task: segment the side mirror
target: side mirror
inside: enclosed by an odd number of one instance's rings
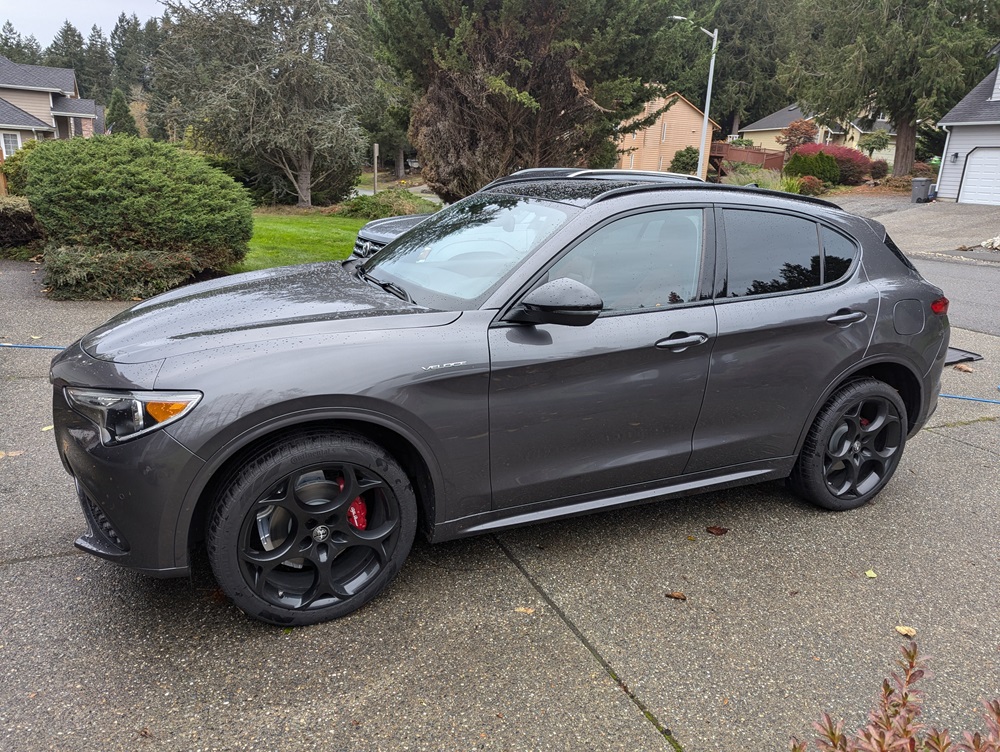
[[[544,284],[528,293],[506,318],[507,321],[532,324],[550,324],[570,326],[587,326],[595,320],[603,309],[603,301],[595,291],[582,283],[568,278],[560,278]]]

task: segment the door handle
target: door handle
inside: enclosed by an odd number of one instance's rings
[[[671,334],[669,337],[659,341],[655,345],[657,349],[666,349],[675,352],[681,352],[689,347],[703,344],[708,341],[707,335],[699,333],[689,335],[682,332]]]
[[[852,311],[848,309],[841,309],[835,314],[827,318],[827,322],[836,325],[848,325],[863,321],[867,318],[867,314],[862,311]]]

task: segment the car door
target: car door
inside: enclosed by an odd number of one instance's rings
[[[531,325],[499,323],[489,330],[491,364],[490,399],[490,449],[494,509],[604,493],[681,474],[690,454],[692,433],[698,417],[716,328],[715,315],[708,291],[702,289],[702,281],[714,273],[714,234],[703,207],[639,212],[610,220],[569,249],[538,282],[569,277],[588,285],[602,297],[605,309],[589,326]]]
[[[835,228],[796,214],[746,207],[729,207],[717,210],[719,245],[719,284],[723,291],[717,301],[718,333],[711,360],[711,372],[687,470],[693,472],[794,455],[802,431],[824,391],[863,356],[870,341],[879,306],[879,293],[866,277],[857,242]]]

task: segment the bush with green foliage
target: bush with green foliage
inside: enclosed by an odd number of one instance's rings
[[[858,141],[858,147],[861,151],[866,152],[869,158],[873,157],[874,152],[885,150],[889,146],[891,141],[890,134],[884,130],[876,130],[872,132],[863,134]]]
[[[884,179],[888,173],[888,164],[886,160],[879,159],[877,160],[873,160],[871,164],[870,173],[872,179],[877,180]]]
[[[744,163],[726,161],[724,165],[725,176],[721,180],[722,184],[744,186],[753,184],[762,189],[778,191],[795,194],[800,193],[800,178],[784,175],[775,170],[768,170]]]
[[[4,160],[0,165],[0,169],[6,177],[8,191],[11,195],[24,196],[24,189],[27,179],[27,173],[26,160],[31,151],[42,142],[35,140],[28,140],[23,142],[22,147]]]
[[[24,190],[50,242],[46,254],[46,283],[55,296],[105,297],[104,291],[115,289],[146,290],[128,297],[145,296],[164,289],[161,272],[175,285],[201,271],[223,271],[244,258],[252,232],[252,206],[246,191],[223,173],[209,166],[205,161],[168,144],[126,136],[99,136],[88,139],[47,141],[33,150],[27,158],[28,179]],[[66,272],[75,256],[79,258],[79,274]]]
[[[819,151],[809,154],[797,150],[791,157],[784,167],[784,174],[801,177],[806,176],[812,176],[818,178],[822,183],[838,184],[841,178],[838,164],[834,158],[825,152]]]
[[[819,735],[813,746],[793,738],[791,744],[791,752],[807,752],[811,749],[821,752],[967,752],[998,752],[1000,748],[1000,700],[984,701],[986,731],[955,733],[955,740],[948,729],[929,728],[920,719],[923,692],[915,686],[920,680],[930,677],[927,667],[927,659],[920,655],[916,644],[911,642],[901,648],[903,658],[896,662],[901,670],[883,682],[875,708],[869,712],[867,725],[853,733],[845,733],[843,720],[835,721],[825,712],[813,726]]]
[[[839,179],[835,181],[826,181],[849,185],[861,185],[870,171],[871,160],[859,151],[853,148],[828,144],[807,144],[796,149],[793,154],[809,156],[822,153],[828,155],[834,159],[839,171]],[[823,177],[815,173],[808,173],[819,177]]]
[[[817,177],[810,175],[806,175],[799,178],[800,184],[800,194],[810,196],[816,196],[825,192],[825,188],[823,182]]]
[[[345,202],[334,210],[339,216],[358,218],[369,220],[393,216],[428,213],[432,213],[441,208],[439,204],[420,197],[405,189],[399,188],[392,188],[381,191],[374,195],[359,195]]]
[[[42,239],[43,233],[35,218],[27,198],[16,196],[0,196],[0,256],[4,255],[3,249],[21,248],[37,242]]]
[[[684,174],[696,174],[698,166],[699,156],[699,152],[697,148],[689,146],[676,152],[670,164],[669,171]]]
[[[741,137],[739,138],[733,139],[727,142],[732,146],[745,147],[753,147],[754,143],[752,139],[748,138]]]

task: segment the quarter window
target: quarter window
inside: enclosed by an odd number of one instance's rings
[[[857,249],[854,243],[844,236],[826,227],[821,227],[821,237],[823,245],[823,283],[832,282],[842,278],[849,270],[853,262]]]
[[[816,223],[797,217],[760,211],[728,210],[723,212],[728,260],[728,275],[727,296],[740,297],[804,289],[822,284],[821,257]]]
[[[586,238],[555,264],[550,271],[549,279],[568,277],[586,284],[598,293],[603,300],[605,312],[639,311],[662,308],[697,300],[698,282],[704,243],[703,211],[699,209],[676,209],[632,215],[610,223]]]

